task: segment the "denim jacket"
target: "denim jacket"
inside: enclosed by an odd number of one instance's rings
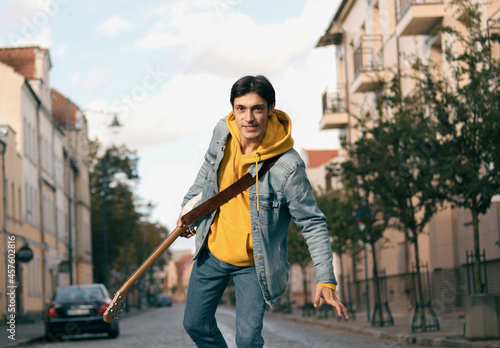
[[[301,229],[317,272],[317,282],[337,284],[333,271],[331,246],[325,217],[318,207],[305,171],[305,165],[298,153],[293,148],[283,154],[268,172],[259,179],[259,198],[260,210],[257,211],[256,184],[249,187],[250,210],[254,258],[257,275],[266,302],[272,305],[284,292],[288,279],[289,263],[287,257],[287,234],[291,216]],[[184,198],[183,206],[192,198],[202,192],[202,202],[218,193],[218,169],[224,155],[225,145],[230,134],[224,117],[217,124],[202,166],[193,184]],[[198,257],[206,242],[216,210],[194,223],[197,228],[195,244],[196,248],[194,259]],[[248,171],[255,177],[256,171],[254,163]]]

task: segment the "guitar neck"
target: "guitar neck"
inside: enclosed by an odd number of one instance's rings
[[[187,228],[184,224],[182,227],[178,227],[167,237],[163,240],[160,244],[148,257],[120,288],[119,293],[124,293],[128,291],[132,286],[144,273],[169,247]]]

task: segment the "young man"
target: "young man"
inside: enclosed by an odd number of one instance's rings
[[[281,154],[279,159],[270,170],[248,189],[196,223],[196,233],[194,228],[188,229],[182,236],[189,238],[196,234],[196,248],[187,297],[184,319],[184,327],[198,347],[227,347],[215,319],[215,313],[220,299],[231,277],[235,283],[236,301],[236,342],[238,347],[262,347],[264,343],[261,333],[266,302],[271,305],[284,293],[287,282],[289,264],[287,260],[287,234],[291,216],[302,230],[317,272],[318,283],[315,294],[314,305],[318,306],[323,300],[336,308],[338,314],[348,319],[347,310],[338,300],[335,294],[336,284],[332,263],[332,253],[325,216],[318,208],[309,182],[306,176],[304,163],[294,149],[291,134],[291,120],[287,114],[275,108],[275,90],[264,76],[247,76],[240,79],[232,86],[230,99],[233,109],[231,113],[217,123],[203,164],[183,201],[183,206],[192,198],[202,192],[202,202],[230,185],[248,172],[255,176],[263,161]],[[178,226],[183,225],[179,217]]]

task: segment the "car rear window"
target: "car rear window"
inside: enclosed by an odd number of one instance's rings
[[[54,297],[54,301],[72,301],[93,300],[101,300],[105,298],[104,292],[98,287],[93,288],[90,287],[86,288],[76,288],[58,289]]]

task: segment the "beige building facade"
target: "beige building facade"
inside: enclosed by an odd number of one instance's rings
[[[68,137],[71,132],[65,129],[55,119],[53,113],[53,96],[50,86],[50,70],[52,66],[49,51],[38,47],[21,47],[17,48],[0,48],[0,125],[9,132],[2,136],[6,141],[4,190],[0,187],[6,203],[0,215],[5,222],[2,232],[2,265],[8,265],[8,240],[15,240],[16,257],[13,262],[15,266],[16,316],[41,312],[57,287],[92,282],[92,266],[90,240],[90,197],[88,185],[88,166],[85,162],[87,152],[81,152],[75,162],[75,168],[71,170],[71,190],[64,185],[64,178],[68,175],[63,164],[65,154],[69,153]],[[0,282],[1,302],[7,304],[0,307],[0,315],[5,315],[8,308],[7,291],[12,284],[6,274],[9,270],[7,266],[2,267]],[[70,224],[68,211],[75,215],[80,204],[87,209],[80,209],[81,220],[73,220]],[[69,225],[75,230],[87,236],[80,236],[76,233],[72,242],[68,237]],[[31,250],[32,257],[23,261],[21,255],[27,249]],[[75,187],[82,184],[87,186],[78,193]],[[76,249],[76,256],[72,257],[69,252]],[[79,133],[86,135],[86,130]]]
[[[353,143],[358,137],[355,127],[355,117],[374,109],[377,90],[380,86],[379,81],[388,79],[396,70],[408,74],[412,72],[408,56],[414,55],[441,65],[446,73],[448,68],[445,61],[443,51],[447,37],[432,30],[441,23],[458,29],[462,28],[453,16],[453,10],[448,1],[434,0],[342,0],[325,34],[319,39],[317,47],[336,45],[335,64],[332,68],[337,72],[337,87],[326,91],[323,95],[323,117],[319,124],[320,129],[337,129],[347,143]],[[463,209],[452,209],[448,207],[436,215],[419,237],[420,259],[428,271],[433,304],[438,315],[445,312],[463,309],[465,298],[469,293],[468,279],[472,279],[471,269],[467,267],[467,253],[473,250],[471,213]],[[379,242],[376,248],[378,267],[386,274],[384,295],[392,312],[399,313],[407,312],[413,305],[413,283],[411,275],[414,261],[413,249],[404,239],[403,233],[389,229],[384,235],[385,242]],[[486,256],[488,292],[500,294],[500,282],[497,275],[500,269],[500,199],[495,199],[487,214],[480,216],[480,240]],[[372,270],[371,255],[365,259],[362,253],[354,258],[345,255],[343,272],[351,281],[351,291],[344,298],[349,297],[356,308],[367,308],[365,269],[367,270],[370,299],[373,308]],[[481,2],[485,30],[500,32],[500,1]],[[415,86],[410,78],[402,82],[402,94],[410,94]],[[500,50],[496,47],[496,59],[500,58]],[[340,150],[339,159],[346,155]],[[341,271],[336,269],[338,279]],[[368,255],[372,252],[367,248]]]

